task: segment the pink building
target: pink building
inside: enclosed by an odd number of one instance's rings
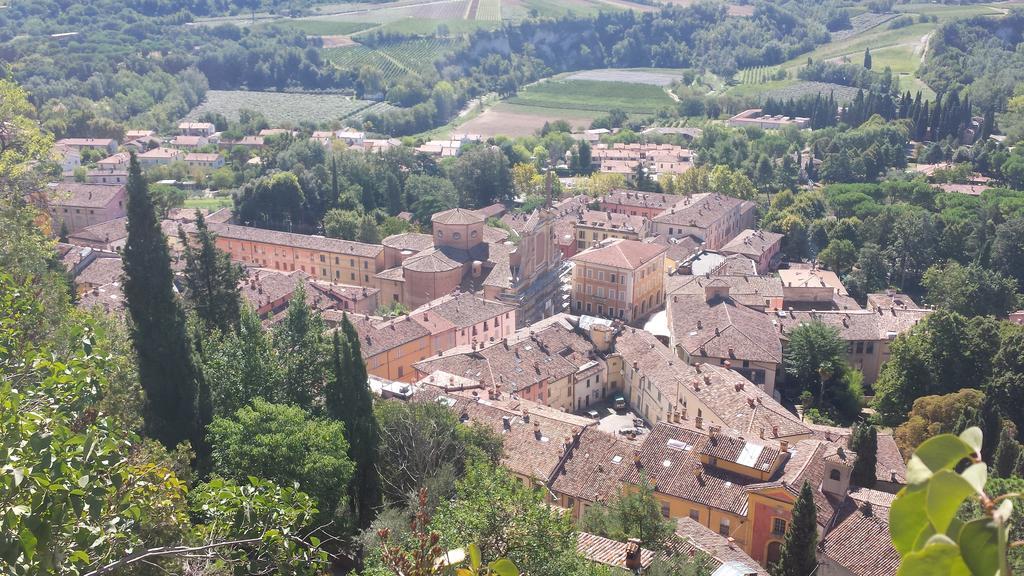
[[[435,339],[435,349],[446,350],[459,346],[482,347],[485,343],[490,344],[507,337],[515,332],[516,320],[516,307],[509,304],[484,299],[469,293],[461,293],[436,299],[409,314],[411,318],[429,330]]]
[[[783,235],[761,230],[746,229],[719,249],[721,253],[727,255],[735,254],[748,257],[756,263],[758,274],[764,274],[776,268],[778,263],[778,255],[780,251]]]

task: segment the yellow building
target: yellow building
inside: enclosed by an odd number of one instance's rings
[[[571,308],[574,313],[620,319],[629,324],[639,322],[662,306],[664,295],[664,261],[665,247],[633,240],[616,239],[579,253],[572,257],[574,265],[572,276],[573,282]]]

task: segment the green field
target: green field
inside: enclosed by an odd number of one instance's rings
[[[434,72],[434,62],[461,46],[464,41],[460,39],[436,38],[424,38],[384,44],[374,47],[359,45],[325,49],[324,54],[327,59],[340,67],[350,69],[358,69],[364,66],[370,66],[379,70],[385,80],[395,79],[407,74],[425,74]]]
[[[341,68],[357,70],[364,66],[368,66],[377,69],[383,79],[388,80],[397,78],[413,72],[396,60],[375,49],[360,45],[325,49],[324,54],[325,58]]]
[[[229,197],[192,197],[186,199],[184,203],[184,208],[195,209],[204,209],[212,211],[232,206],[232,199]]]
[[[246,109],[262,113],[272,125],[281,126],[290,124],[294,126],[303,121],[322,122],[333,120],[343,120],[375,104],[373,101],[361,100],[338,94],[320,94],[211,90],[206,93],[206,100],[190,112],[186,118],[190,120],[196,119],[208,112],[224,114],[229,120],[237,120],[239,110]]]
[[[548,80],[528,87],[522,90],[515,96],[508,99],[509,104],[539,108],[604,112],[614,109],[620,109],[632,114],[652,114],[665,107],[672,107],[675,103],[662,88],[646,84],[581,80]]]

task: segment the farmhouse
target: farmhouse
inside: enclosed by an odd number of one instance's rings
[[[126,188],[122,185],[85,184],[73,182],[61,182],[50,187],[47,191],[49,210],[55,230],[66,228],[67,232],[72,233],[92,225],[126,216]]]

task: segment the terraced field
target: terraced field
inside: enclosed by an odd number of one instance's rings
[[[674,102],[662,88],[647,84],[585,80],[549,80],[531,86],[521,91],[515,96],[507,100],[510,104],[540,108],[606,112],[616,108],[632,114],[652,114],[667,106],[673,106]]]
[[[356,45],[347,47],[324,49],[324,57],[341,68],[359,70],[364,66],[368,66],[379,71],[383,80],[391,80],[413,72],[394,59],[387,56],[379,50],[361,45]]]

